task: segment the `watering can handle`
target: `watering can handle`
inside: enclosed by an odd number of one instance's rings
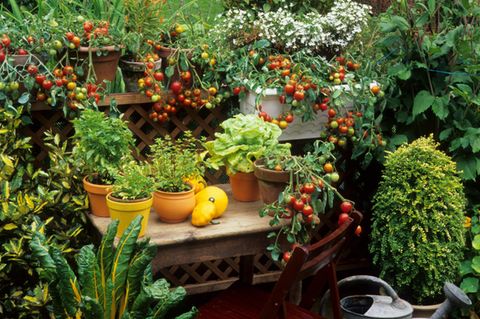
[[[394,301],[398,300],[399,298],[398,294],[395,291],[388,283],[381,279],[377,277],[366,275],[357,275],[355,276],[351,276],[343,279],[337,282],[337,286],[340,288],[341,286],[348,285],[354,283],[362,283],[373,284],[384,289],[386,294],[391,297]]]

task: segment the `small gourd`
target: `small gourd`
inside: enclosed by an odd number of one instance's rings
[[[197,226],[204,226],[210,223],[212,219],[221,217],[225,211],[228,205],[228,197],[226,193],[221,189],[217,187],[213,186],[209,186],[204,189],[198,193],[197,193],[195,197],[196,201],[196,206],[192,214],[192,225]]]

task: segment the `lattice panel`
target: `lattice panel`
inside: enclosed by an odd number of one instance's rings
[[[173,138],[178,138],[185,130],[190,130],[195,137],[204,137],[208,139],[214,139],[214,134],[218,129],[220,124],[226,117],[220,106],[212,110],[202,109],[203,110],[182,109],[166,123],[160,123],[152,121],[149,117],[149,112],[151,107],[151,103],[135,103],[118,106],[124,114],[124,119],[129,122],[129,127],[134,134],[136,141],[136,145],[139,151],[138,159],[144,160],[149,150],[149,145],[152,144],[155,138],[169,135]],[[48,157],[48,150],[45,146],[43,140],[45,131],[52,128],[55,133],[60,134],[63,141],[74,134],[73,125],[63,115],[61,111],[46,110],[44,106],[38,109],[34,109],[31,114],[32,124],[27,126],[23,130],[24,134],[32,138],[33,150],[37,165],[41,166]],[[226,177],[223,170],[218,171],[207,171],[205,177],[208,182],[213,184],[226,183]]]
[[[254,274],[267,274],[275,272],[280,272],[283,270],[283,266],[281,262],[278,262],[271,259],[269,253],[264,253],[266,254],[259,254],[255,256],[254,261]]]

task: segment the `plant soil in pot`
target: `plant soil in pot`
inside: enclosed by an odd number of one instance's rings
[[[109,210],[107,205],[106,198],[107,194],[111,192],[112,185],[108,185],[94,184],[88,181],[88,175],[83,180],[84,189],[87,191],[90,204],[91,211],[95,216],[102,217],[110,217]]]
[[[153,201],[153,197],[148,198],[144,199],[134,200],[124,200],[113,197],[110,192],[106,198],[107,204],[110,212],[110,216],[112,220],[119,220],[119,223],[116,236],[121,237],[123,233],[134,219],[139,215],[143,216],[139,236],[144,236],[146,229],[147,229],[148,221]]]
[[[182,192],[170,192],[158,191],[154,192],[154,196],[153,205],[157,214],[161,221],[168,223],[178,223],[182,222],[188,218],[193,211],[195,204],[195,197],[194,190],[192,187],[190,190]]]
[[[264,165],[264,161],[261,159],[254,162],[255,168],[254,174],[258,180],[258,182],[261,200],[266,204],[270,204],[278,200],[279,195],[286,187],[290,180],[290,172],[286,171],[278,171],[269,169]]]
[[[229,178],[232,189],[233,196],[235,200],[243,202],[251,202],[256,201],[260,199],[260,194],[258,181],[253,172],[249,173],[244,173],[238,172],[229,176]]]
[[[79,55],[80,59],[85,60],[86,66],[85,74],[88,74],[88,68],[89,50],[91,51],[93,70],[95,72],[96,80],[96,84],[98,85],[102,84],[104,80],[112,82],[116,79],[115,78],[117,68],[121,54],[120,50],[114,46],[105,46],[99,48],[79,47]]]

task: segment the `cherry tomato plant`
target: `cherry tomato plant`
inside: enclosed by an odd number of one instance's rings
[[[281,237],[285,237],[288,242],[293,245],[304,245],[309,243],[313,233],[321,223],[320,216],[326,213],[328,209],[333,208],[336,198],[341,201],[340,209],[343,215],[339,215],[343,222],[353,208],[353,203],[344,198],[338,191],[334,185],[339,180],[339,176],[334,167],[335,158],[332,153],[335,146],[331,143],[324,143],[318,140],[314,144],[314,150],[303,156],[283,156],[276,154],[272,157],[267,156],[265,163],[268,168],[290,172],[290,180],[284,191],[280,193],[278,200],[271,204],[263,206],[259,215],[263,217],[269,215],[273,217],[270,222],[271,226],[283,225],[278,232],[271,232],[267,237],[276,239],[267,249],[271,253],[273,260],[278,260],[283,253],[279,243]]]

